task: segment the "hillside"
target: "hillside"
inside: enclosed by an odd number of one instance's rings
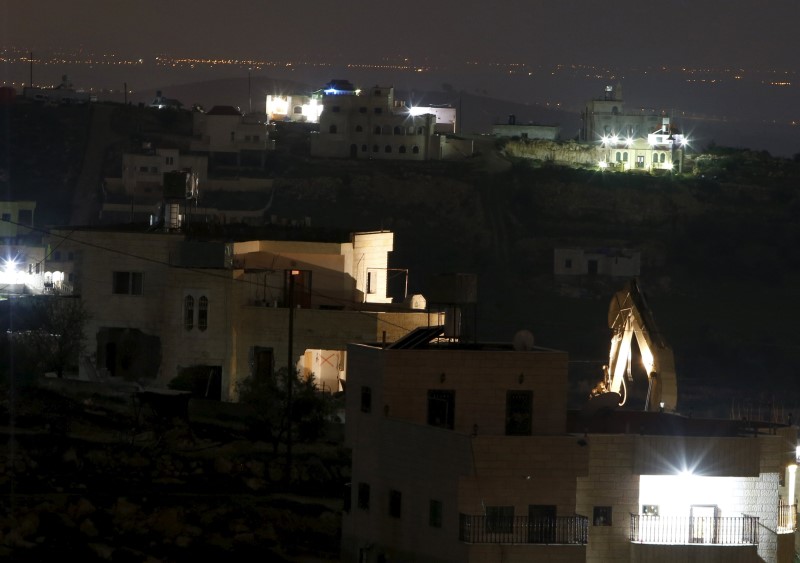
[[[397,235],[391,266],[410,269],[409,292],[424,294],[428,276],[445,272],[477,273],[479,286],[478,331],[481,338],[509,340],[518,329],[531,329],[540,345],[567,350],[571,356],[572,403],[578,405],[594,383],[607,356],[610,335],[605,321],[608,299],[625,280],[573,279],[567,285],[553,277],[553,249],[564,246],[633,248],[642,251],[642,282],[661,330],[675,351],[679,382],[679,410],[729,415],[731,405],[774,405],[794,410],[800,390],[793,374],[799,356],[792,329],[799,312],[794,292],[800,269],[796,251],[800,237],[797,215],[800,163],[762,153],[713,147],[713,155],[696,155],[696,172],[679,177],[614,174],[545,166],[539,162],[509,158],[489,144],[476,156],[464,162],[409,163],[313,160],[281,145],[258,174],[275,179],[269,212],[280,217],[309,218],[313,226],[350,230],[392,229]],[[1,153],[11,156],[9,181],[3,186],[8,197],[32,197],[40,201],[36,219],[42,225],[93,216],[92,207],[98,204],[102,174],[118,174],[119,155],[144,139],[179,147],[188,145],[189,113],[166,114],[124,106],[102,105],[91,108],[49,108],[20,105],[5,113],[12,142]],[[79,164],[89,147],[104,162]]]

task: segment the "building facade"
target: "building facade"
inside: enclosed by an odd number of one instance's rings
[[[349,242],[302,242],[261,240],[238,243],[200,242],[178,232],[53,231],[51,243],[72,261],[58,264],[74,281],[74,292],[80,295],[91,318],[83,331],[88,345],[80,376],[87,378],[115,377],[140,380],[162,387],[186,371],[208,373],[210,397],[236,401],[240,381],[251,376],[269,376],[277,369],[288,366],[290,354],[301,373],[309,374],[334,352],[341,352],[343,367],[346,342],[391,342],[415,327],[429,323],[425,311],[408,309],[401,303],[395,305],[386,293],[387,261],[394,244],[392,232],[354,233]],[[317,381],[328,390],[338,391],[345,372],[326,372],[328,379]],[[294,331],[289,339],[290,313]]]
[[[592,417],[566,410],[568,354],[524,344],[459,344],[433,327],[385,347],[352,344],[348,350],[348,388],[346,396],[346,443],[352,450],[352,482],[346,494],[342,538],[342,561],[351,562],[412,561],[419,562],[665,562],[688,561],[721,562],[793,561],[796,428],[753,428],[731,421],[708,423],[671,413],[605,413]]]
[[[415,115],[399,100],[395,100],[393,87],[376,86],[364,92],[345,81],[334,81],[326,87],[322,101],[323,110],[320,116],[320,131],[311,138],[311,153],[314,157],[407,160],[427,160],[438,158],[439,150],[435,134],[436,116],[430,113]]]

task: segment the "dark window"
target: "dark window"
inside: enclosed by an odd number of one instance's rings
[[[361,107],[359,107],[359,113],[365,113],[367,112],[367,108],[363,106]]]
[[[589,259],[587,264],[588,268],[588,274],[593,275],[597,274],[598,272],[598,261],[593,259]]]
[[[118,294],[142,295],[143,278],[143,274],[138,272],[112,272],[112,293]]]
[[[2,218],[1,216],[2,221],[7,222],[9,222],[11,219],[11,214],[9,213],[2,213]]]
[[[372,396],[371,395],[371,387],[361,386],[361,411],[365,413],[370,413],[371,411]]]
[[[73,261],[74,259],[74,252],[70,251],[67,254],[67,258],[69,261]]]
[[[148,171],[148,167],[146,166],[140,166],[139,168],[139,172],[142,173],[147,173]]]
[[[369,510],[370,502],[370,485],[365,483],[358,483],[358,492],[357,505],[359,509],[365,510]]]
[[[380,107],[375,107],[374,109],[374,113],[377,114],[381,114],[382,112],[382,108]]]
[[[425,131],[424,127],[418,127],[417,130],[417,134],[419,135],[423,135]]]
[[[414,154],[418,154],[419,152],[419,147],[416,145],[415,144],[412,148],[412,153]]]
[[[260,136],[258,135],[253,135],[252,139],[253,139],[254,142],[259,142],[260,140]]]
[[[56,261],[61,261],[61,252],[59,251],[55,251],[53,255],[53,260]]]
[[[375,135],[376,134],[381,134],[381,128],[378,124],[378,126],[375,126],[373,131]]]
[[[355,128],[355,132],[363,132],[363,127],[361,125],[357,125]]]
[[[184,326],[185,330],[191,330],[194,325],[194,300],[193,296],[187,295],[184,299]]]
[[[612,526],[612,507],[608,506],[594,506],[593,509],[593,526]]]
[[[343,512],[349,513],[351,509],[352,500],[351,495],[352,497],[352,488],[350,483],[346,483],[344,487],[343,498]]]
[[[18,222],[23,225],[33,225],[33,214],[32,210],[19,210],[18,217]]]
[[[514,510],[514,506],[486,506],[486,526],[487,532],[494,533],[511,533],[513,529]]]
[[[565,261],[564,265],[566,269],[571,269],[572,265],[572,260],[570,259],[565,259]]]
[[[168,165],[173,165],[174,163],[174,157],[168,156],[169,157],[165,157],[165,164]]]
[[[530,435],[532,431],[532,410],[533,392],[529,390],[508,390],[506,397],[506,435]]]
[[[405,154],[406,152],[406,147],[403,145],[401,145],[398,152],[402,154]]]
[[[384,151],[385,149],[385,153],[391,153],[392,151],[392,147],[390,145],[386,145]]]
[[[376,272],[367,272],[366,289],[366,294],[376,294],[375,280]]]
[[[382,95],[382,91],[379,89],[378,89],[374,91],[374,96],[380,96]]]
[[[402,496],[401,491],[394,490],[390,490],[389,495],[389,516],[396,518],[401,518]]]
[[[335,113],[339,113],[340,111],[340,106],[332,106],[331,109],[331,111]]]
[[[428,390],[427,421],[429,425],[450,429],[454,428],[455,391],[451,390]]]
[[[362,144],[361,147],[361,151],[363,152],[367,152],[367,146],[366,144]]]
[[[623,152],[623,162],[628,162],[628,152]]]
[[[200,296],[198,303],[198,329],[201,331],[205,331],[208,327],[208,306],[209,304],[207,296]]]
[[[333,134],[337,133],[337,125],[333,124],[329,126],[329,133]]]
[[[661,153],[660,156],[660,163],[665,163],[665,153]]]
[[[379,146],[377,145],[373,145],[372,152],[376,153],[379,152]]]
[[[393,134],[396,135],[402,135],[403,133],[403,129],[399,126],[395,126],[393,130]]]
[[[437,528],[442,528],[442,502],[438,500],[430,500],[429,505],[429,526]]]
[[[293,111],[294,114],[302,114],[302,106],[294,106]]]

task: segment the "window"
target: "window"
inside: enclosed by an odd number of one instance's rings
[[[366,287],[366,294],[376,294],[376,272],[369,271],[367,272]]]
[[[427,421],[429,425],[450,429],[454,429],[454,410],[455,390],[428,390]]]
[[[642,515],[646,516],[659,517],[659,505],[642,505]]]
[[[624,151],[622,156],[623,162],[628,162],[628,152],[626,151],[625,153]]]
[[[654,164],[657,163],[659,158],[658,153],[653,152],[653,158],[652,160]]]
[[[485,514],[487,532],[496,533],[511,533],[513,529],[514,506],[487,506]]]
[[[143,287],[143,274],[139,272],[112,272],[112,293],[119,294],[142,295]]]
[[[665,163],[665,153],[661,153],[660,156],[660,163]]]
[[[379,152],[379,147],[377,144],[372,146],[372,152],[376,153]]]
[[[382,91],[380,89],[376,89],[375,91],[374,89],[374,96],[380,96],[382,95]]]
[[[566,269],[571,269],[572,265],[572,260],[570,259],[565,259],[565,261],[564,265]]]
[[[55,251],[53,254],[53,260],[56,261],[61,261],[62,258],[61,253],[60,251]]]
[[[165,158],[165,164],[168,165],[173,165],[174,163],[174,157],[168,156],[166,157]]]
[[[293,109],[293,113],[296,114],[302,114],[303,111],[302,106],[294,106]]]
[[[593,526],[612,526],[612,507],[608,506],[595,506],[593,509]]]
[[[382,112],[382,108],[380,107],[375,107],[374,109],[374,113],[377,114],[381,114]]]
[[[371,406],[372,400],[370,387],[362,386],[361,389],[361,412],[367,413],[371,413]]]
[[[615,155],[615,158],[616,162],[621,162],[621,154],[618,150]]]
[[[208,306],[209,304],[207,296],[200,296],[198,304],[198,320],[197,324],[200,331],[205,331],[208,327]]]
[[[645,162],[645,157],[641,155],[636,156],[636,167],[639,168],[644,168]]]
[[[365,510],[369,510],[370,502],[370,485],[365,483],[359,483],[358,488],[357,495],[358,493],[357,501],[357,505],[359,509]]]
[[[329,133],[333,134],[337,133],[337,125],[333,124],[329,126]]]
[[[406,147],[403,145],[401,145],[398,152],[402,154],[405,154],[406,152]]]
[[[367,152],[368,149],[366,144],[362,144],[361,147],[361,151],[363,152]]]
[[[392,151],[392,147],[390,145],[386,145],[384,151],[385,149],[385,153],[391,153]]]
[[[395,518],[401,518],[402,496],[401,491],[394,490],[390,490],[389,495],[389,516]]]
[[[255,142],[259,142],[260,140],[260,136],[258,135],[253,135],[252,139],[254,143]]]
[[[417,130],[417,134],[419,135],[423,135],[425,132],[425,128],[423,127],[418,127]]]
[[[399,126],[395,126],[393,130],[393,134],[396,135],[402,135],[403,133],[403,129]]]
[[[193,296],[187,295],[184,299],[184,327],[187,331],[192,329],[194,324],[194,300]]]
[[[344,487],[343,498],[343,511],[346,513],[350,513],[352,501],[351,497],[352,493],[352,488],[350,483],[346,483]]]
[[[367,108],[365,106],[361,106],[358,111],[363,114],[366,113],[367,113]]]
[[[415,144],[412,148],[412,153],[414,154],[418,154],[419,152],[419,147],[416,145]]]
[[[67,254],[67,260],[72,261],[74,260],[74,253],[73,251],[69,251]]]
[[[438,500],[431,499],[429,503],[429,527],[442,528],[442,502]]]
[[[139,172],[142,173],[147,173],[148,171],[148,167],[146,166],[140,166],[139,168]]]
[[[508,390],[506,397],[506,426],[505,431],[506,435],[531,435],[532,429],[532,410],[533,392],[529,390]]]
[[[355,132],[363,132],[363,127],[361,125],[357,125],[355,128]]]
[[[340,111],[340,106],[332,106],[331,109],[331,111],[335,113],[339,113]]]
[[[373,132],[374,134],[379,135],[381,134],[381,128],[379,125],[374,127]]]

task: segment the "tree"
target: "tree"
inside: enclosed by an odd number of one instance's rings
[[[25,313],[28,317],[25,323],[31,328],[20,335],[21,342],[36,356],[39,369],[43,372],[53,371],[61,378],[66,370],[78,370],[80,356],[85,349],[84,328],[90,317],[79,297],[49,295],[32,297],[28,309]]]
[[[288,372],[287,368],[282,368],[271,377],[249,377],[238,385],[240,402],[250,408],[250,428],[256,437],[269,439],[272,443],[274,452],[277,453],[279,447],[287,441],[289,427],[287,414],[289,410],[287,390]],[[307,378],[294,375],[291,411],[292,415],[292,440],[296,442],[311,442],[321,437],[324,433],[330,407],[325,395],[319,391],[313,374]]]

